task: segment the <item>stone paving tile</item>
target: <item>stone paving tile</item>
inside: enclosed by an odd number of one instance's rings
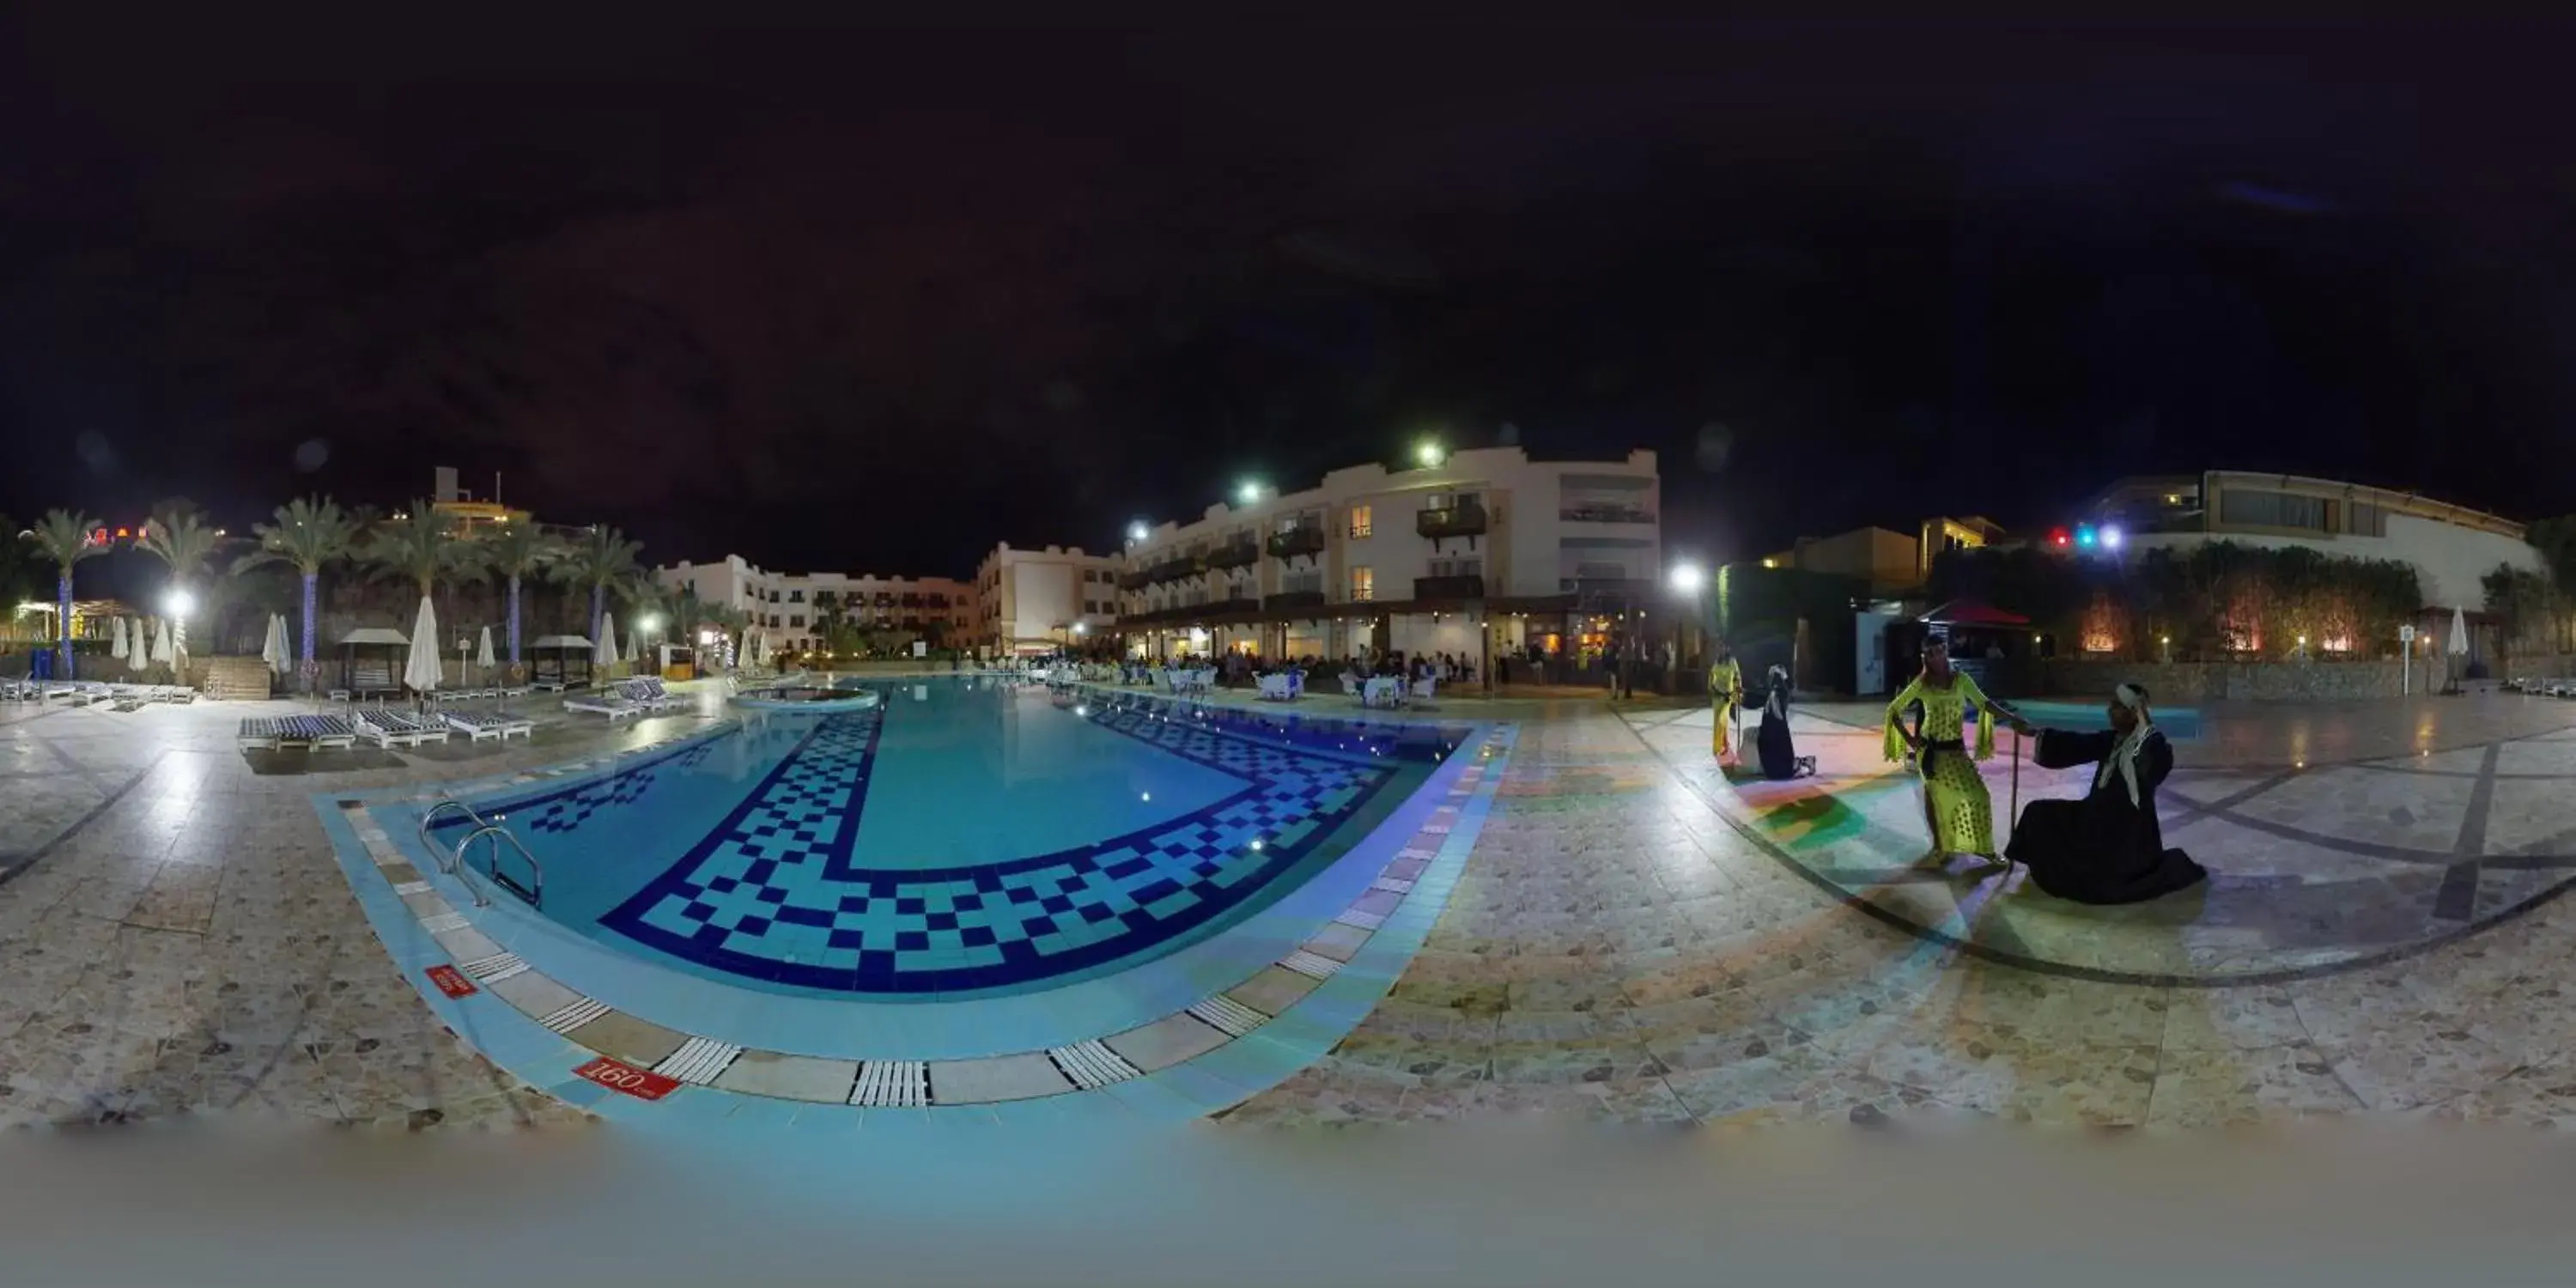
[[[1318,1125],[1533,1114],[1617,1123],[1703,1123],[1733,1129],[1802,1121],[1868,1122],[1977,1116],[2042,1125],[2210,1126],[2329,1113],[2387,1112],[2460,1122],[2561,1123],[2576,1100],[2576,1009],[2554,1004],[2576,948],[2576,900],[2561,900],[2466,941],[2383,967],[2247,988],[2143,988],[1998,967],[1866,919],[1759,850],[1676,776],[1682,770],[1594,701],[1515,704],[1522,728],[1492,814],[1444,913],[1386,1001],[1320,1062],[1224,1116],[1229,1125]],[[309,792],[554,762],[631,736],[597,729],[496,758],[339,772],[260,775],[222,743],[234,713],[208,708],[155,714],[176,752],[84,711],[0,725],[0,762],[43,753],[25,740],[52,728],[85,768],[44,789],[57,803],[101,800],[91,780],[151,779],[0,887],[0,1125],[25,1126],[192,1115],[403,1132],[579,1128],[593,1119],[503,1075],[449,1037],[376,944],[304,801]],[[2118,965],[2096,941],[2162,934],[2178,967],[2334,958],[2338,936],[2420,935],[2339,903],[2360,867],[2287,842],[2253,854],[2250,881],[2322,875],[2341,885],[2242,886],[2246,916],[2163,925],[2160,910],[2077,910],[2014,891],[1995,896],[1976,919],[2083,965]],[[2576,830],[2576,803],[2555,820],[2549,796],[2516,790],[2503,824],[2540,837]],[[2320,801],[2448,799],[2449,785],[2344,791],[2358,770],[2315,779]],[[2428,899],[2439,869],[2391,875],[2379,900]],[[0,839],[48,825],[12,782]],[[1895,820],[1866,834],[1892,844],[1909,802],[1893,797],[1863,804]],[[2539,887],[2523,874],[2480,892],[2480,909]],[[1296,976],[1254,990],[1280,1005],[1311,983]],[[2554,772],[2555,759],[2510,743],[2512,764]],[[1705,758],[1705,726],[1664,731]]]

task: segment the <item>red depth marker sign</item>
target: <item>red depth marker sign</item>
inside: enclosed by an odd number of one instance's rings
[[[454,966],[440,965],[428,969],[426,973],[431,982],[448,998],[457,999],[472,995],[479,991],[476,985],[463,976]]]
[[[600,1057],[574,1070],[574,1075],[646,1101],[658,1101],[681,1086],[679,1080],[631,1066],[609,1057]]]

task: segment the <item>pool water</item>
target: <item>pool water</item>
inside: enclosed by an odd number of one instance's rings
[[[920,997],[1022,992],[1122,969],[1195,943],[1255,912],[1338,858],[1412,794],[1468,734],[1466,727],[1380,726],[1274,718],[1125,696],[1077,697],[996,678],[968,677],[870,684],[883,700],[864,712],[752,712],[741,727],[573,786],[471,804],[487,816],[497,811],[546,868],[542,914],[591,938],[695,974],[797,995]],[[437,830],[452,845],[463,819]]]

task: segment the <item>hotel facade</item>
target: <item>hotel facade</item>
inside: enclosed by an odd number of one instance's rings
[[[687,561],[653,570],[653,581],[672,591],[690,590],[701,603],[738,608],[751,618],[744,647],[763,640],[772,652],[800,652],[824,649],[827,630],[833,622],[868,631],[911,631],[926,638],[937,633],[953,644],[968,639],[978,619],[976,588],[957,579],[889,577],[867,574],[769,572],[733,554],[720,561],[700,565]]]
[[[1089,554],[1079,547],[1048,546],[1041,549],[1016,549],[1004,542],[980,560],[973,588],[977,598],[976,620],[966,642],[990,656],[1089,648],[1111,636],[1118,619],[1117,579],[1121,560],[1115,555]]]
[[[1131,531],[1117,575],[1118,628],[1131,655],[1149,658],[1227,651],[1340,660],[1378,649],[1474,658],[1532,648],[1568,658],[1601,648],[1636,615],[1655,611],[1662,569],[1660,488],[1654,452],[1637,450],[1610,461],[1533,461],[1519,448],[1470,449],[1409,470],[1370,464],[1330,472],[1315,486],[1290,493],[1261,492],[1209,507],[1198,519]]]

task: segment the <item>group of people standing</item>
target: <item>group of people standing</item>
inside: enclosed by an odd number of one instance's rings
[[[1923,669],[1887,706],[1882,747],[1887,761],[1909,763],[1918,777],[1931,848],[1922,863],[1945,868],[1955,855],[1980,856],[1990,871],[2018,864],[2029,870],[2031,884],[2056,897],[2088,904],[2132,904],[2189,888],[2207,873],[2182,850],[2164,847],[2153,794],[2173,768],[2173,752],[2152,718],[2146,688],[2132,683],[2118,685],[2105,709],[2109,730],[2096,732],[2041,729],[1984,693],[1972,677],[1953,668],[1945,642],[1936,638],[1923,645]],[[1975,762],[1992,757],[1997,725],[2038,740],[2032,760],[2044,769],[2097,766],[2082,800],[2036,800],[2023,810],[2006,847],[1995,844],[1991,796]],[[1787,675],[1773,666],[1758,737],[1759,758],[1765,778],[1790,779],[1814,772],[1814,758],[1796,757],[1788,726]],[[1721,641],[1708,677],[1714,719],[1713,752],[1722,765],[1737,764],[1739,754],[1729,731],[1745,695],[1741,666]]]

